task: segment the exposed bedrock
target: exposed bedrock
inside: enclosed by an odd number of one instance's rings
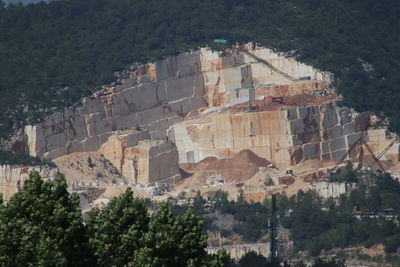
[[[58,169],[46,166],[39,167],[39,166],[32,167],[28,166],[16,165],[0,165],[0,191],[3,195],[3,199],[6,201],[10,200],[11,196],[17,192],[22,189],[25,180],[29,178],[29,173],[33,171],[37,171],[45,179],[54,179],[58,173]]]
[[[216,52],[204,48],[142,66],[119,84],[110,86],[83,99],[74,105],[45,118],[43,122],[25,127],[23,140],[18,139],[18,145],[9,146],[28,151],[30,155],[53,159],[74,153],[89,152],[100,152],[130,181],[138,183],[173,182],[180,179],[178,162],[183,163],[197,162],[208,156],[230,157],[244,149],[248,149],[283,169],[309,159],[332,161],[357,158],[361,147],[357,143],[370,119],[368,114],[358,114],[345,107],[339,107],[329,87],[330,75],[265,48],[244,46],[230,51]],[[373,152],[377,154],[394,139],[385,129],[372,129],[366,133],[365,138]],[[285,96],[285,104],[271,104],[271,96]],[[398,154],[398,145],[394,145],[387,153],[388,158],[395,159]],[[370,150],[364,149],[364,153],[368,154]]]
[[[346,153],[361,136],[361,131],[365,130],[370,118],[367,114],[358,114],[345,107],[338,107],[336,103],[329,100],[325,103],[318,103],[306,106],[277,106],[273,109],[265,110],[262,106],[257,110],[244,110],[228,109],[178,123],[173,126],[171,133],[178,148],[180,162],[197,162],[209,156],[229,157],[244,149],[250,149],[259,156],[264,158],[281,168],[286,168],[308,159],[338,161],[343,158],[348,159],[357,157],[359,152],[359,146],[355,146],[347,156]],[[301,101],[302,96],[296,96]]]

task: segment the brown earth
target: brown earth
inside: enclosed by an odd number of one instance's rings
[[[336,96],[330,96],[308,95],[294,95],[292,96],[287,96],[283,97],[284,100],[284,104],[275,103],[271,103],[271,100],[255,100],[250,102],[251,105],[256,108],[250,111],[256,112],[259,111],[267,111],[278,110],[283,107],[298,107],[312,105],[321,105],[325,103],[330,102],[336,99]],[[231,111],[238,112],[242,112],[250,107],[248,101],[247,103],[239,104],[229,108]]]
[[[249,179],[255,175],[261,167],[266,167],[272,164],[265,159],[258,156],[249,150],[242,150],[231,158],[218,159],[214,157],[208,157],[204,159],[198,163],[187,164],[181,164],[180,167],[185,171],[191,173],[204,171],[207,172],[214,172],[221,175],[226,181],[233,181],[237,182],[241,181],[245,181]]]
[[[125,182],[126,180],[112,164],[104,156],[97,152],[81,152],[79,153],[74,153],[58,158],[54,160],[61,173],[63,173],[68,181],[69,182],[98,182],[105,183],[109,184],[113,182]],[[90,157],[91,164],[89,164],[89,159]]]

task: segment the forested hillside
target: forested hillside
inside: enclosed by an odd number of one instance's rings
[[[7,4],[16,4],[20,3],[24,5],[33,4],[43,1],[46,2],[50,2],[47,0],[5,0],[2,2],[5,2]]]
[[[344,98],[344,103],[362,111],[383,112],[389,118],[393,130],[400,132],[400,119],[396,116],[400,106],[399,76],[400,64],[400,34],[399,1],[347,0],[328,1],[312,0],[292,1],[268,0],[240,1],[234,0],[197,1],[122,0],[66,0],[25,6],[20,5],[0,6],[0,135],[5,136],[23,124],[36,122],[43,116],[74,102],[105,84],[115,80],[115,74],[131,64],[150,61],[211,43],[214,38],[225,38],[233,43],[252,41],[282,51],[288,51],[300,60],[334,73],[336,80],[335,85]]]

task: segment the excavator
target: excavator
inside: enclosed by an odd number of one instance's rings
[[[272,103],[284,104],[284,98],[282,97],[272,97],[271,102]]]

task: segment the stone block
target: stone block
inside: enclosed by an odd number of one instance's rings
[[[304,118],[311,116],[309,115],[313,114],[313,108],[311,107],[300,107],[298,108],[299,112],[299,119],[306,119]]]
[[[100,147],[100,141],[99,136],[92,136],[94,137],[87,138],[87,139],[83,141],[84,147],[84,151],[87,152],[93,152],[97,151]]]
[[[65,121],[66,135],[67,140],[82,140],[88,136],[86,124],[84,118],[80,116],[75,116],[69,120]]]
[[[150,131],[150,136],[151,140],[166,140],[167,134],[167,130],[157,130],[155,131]]]
[[[131,133],[126,136],[126,147],[132,147],[137,145],[139,141],[138,138],[138,133]]]
[[[321,160],[330,161],[332,160],[331,155],[331,153],[323,153],[325,154],[321,154]]]
[[[139,87],[139,100],[140,110],[150,109],[151,108],[155,107],[159,104],[157,100],[157,89],[156,84],[150,83],[146,84],[144,84]]]
[[[347,138],[347,144],[348,148],[349,148],[355,144],[357,141],[358,143],[361,137],[362,133],[356,133],[354,134],[348,135]]]
[[[204,76],[200,73],[198,74],[194,74],[196,75],[192,76],[193,80],[193,87],[194,93],[193,91],[193,96],[197,97],[201,97],[203,98],[205,93],[204,90]]]
[[[303,154],[305,159],[307,159],[311,157],[320,153],[319,150],[319,144],[305,144],[303,147]]]
[[[346,158],[344,157],[347,156],[347,151],[345,150],[340,150],[332,152],[332,160],[335,161],[339,161]]]
[[[140,112],[137,113],[139,125],[144,126],[146,126],[152,122],[159,120],[163,118],[164,118],[164,112],[163,107],[159,106],[157,107]]]
[[[255,96],[254,88],[238,88],[230,91],[229,98],[229,105],[231,106],[239,104],[254,100]]]
[[[302,145],[303,143],[299,138],[297,135],[293,135],[292,138],[292,145],[295,146]]]
[[[148,128],[150,132],[155,131],[166,130],[170,127],[170,123],[169,123],[168,119],[161,119],[163,120],[156,121],[152,123],[150,123]]]
[[[191,111],[196,110],[198,109],[206,106],[206,104],[203,97],[193,97],[195,98],[190,98]]]
[[[238,55],[234,55],[235,66],[241,65],[245,64],[244,54],[240,54]]]
[[[329,142],[321,142],[321,147],[322,153],[326,153],[330,152],[330,149]]]
[[[325,105],[324,104],[323,121],[323,128],[326,129],[331,128],[337,124],[338,122],[336,111],[334,104],[330,103]]]
[[[104,133],[99,135],[99,139],[100,145],[101,145],[107,142],[109,137],[112,136],[112,132],[106,132],[108,133]]]
[[[116,127],[118,130],[129,129],[135,128],[138,123],[137,113],[131,113],[131,114],[119,116],[120,117],[115,118]]]
[[[346,149],[346,144],[344,136],[339,138],[333,139],[333,140],[329,142],[330,150],[331,151]]]
[[[120,90],[121,90],[135,86],[136,83],[135,78],[128,78],[123,80],[121,85],[117,86],[117,89]]]
[[[156,76],[157,81],[164,80],[168,78],[176,76],[177,70],[177,66],[176,57],[169,57],[169,58],[155,62]]]
[[[141,141],[150,139],[150,136],[149,131],[145,130],[146,131],[142,131],[138,132],[138,141]]]
[[[171,126],[175,124],[183,121],[185,119],[181,116],[173,116],[168,118],[169,122],[169,123]]]
[[[166,102],[167,100],[166,82],[167,81],[159,81],[161,82],[157,82],[156,87],[156,98],[158,102],[158,103],[162,104]]]
[[[222,80],[219,85],[227,91],[238,88],[243,88],[242,83],[242,77],[241,68],[227,68],[229,69],[223,69],[221,72]]]
[[[304,132],[304,128],[305,126],[302,120],[298,119],[296,120],[294,120],[290,121],[290,126],[291,132],[293,135],[300,134]]]
[[[287,112],[287,116],[288,120],[293,120],[298,119],[297,109],[288,109]]]
[[[177,68],[179,69],[185,66],[188,66],[196,64],[199,60],[199,55],[196,53],[184,53],[180,54],[176,57],[177,59]]]
[[[45,153],[44,152],[43,158],[46,159],[52,160],[66,155],[68,154],[68,148],[66,147],[60,147],[62,148],[58,148]]]
[[[352,122],[345,124],[342,126],[342,134],[344,135],[348,135],[354,133],[354,126]]]
[[[329,139],[334,139],[338,138],[342,136],[342,127],[339,125],[340,126],[336,126],[332,128],[330,128],[326,130],[328,138]]]
[[[64,146],[66,142],[66,138],[65,133],[60,133],[55,135],[49,136],[47,137],[46,141],[47,147],[47,151],[50,151],[60,147]]]
[[[67,146],[68,148],[68,152],[67,154],[73,153],[84,152],[84,150],[83,143],[79,141],[71,141],[73,142],[68,142]]]
[[[133,110],[133,105],[131,102],[131,95],[130,90],[126,90],[121,92],[116,93],[111,96],[112,104],[111,109],[112,107],[112,115],[115,116],[121,115],[130,112],[130,110]]]
[[[223,69],[233,68],[235,65],[235,60],[234,56],[226,56],[221,58],[222,66]]]
[[[168,102],[170,102],[185,98],[187,98],[193,95],[193,81],[192,77],[184,77],[180,78],[171,78],[166,81],[167,94],[167,98]]]
[[[241,83],[241,87],[244,88],[248,88],[253,87],[253,82],[251,69],[250,65],[246,65],[241,68],[241,78],[242,76]]]
[[[191,99],[187,98],[175,102],[168,105],[173,111],[175,113],[184,116],[188,113],[193,110],[191,106]]]
[[[94,98],[86,97],[81,100],[81,105],[78,111],[80,110],[80,115],[85,114],[95,113],[100,112],[104,112],[104,105],[101,100],[100,98]]]

